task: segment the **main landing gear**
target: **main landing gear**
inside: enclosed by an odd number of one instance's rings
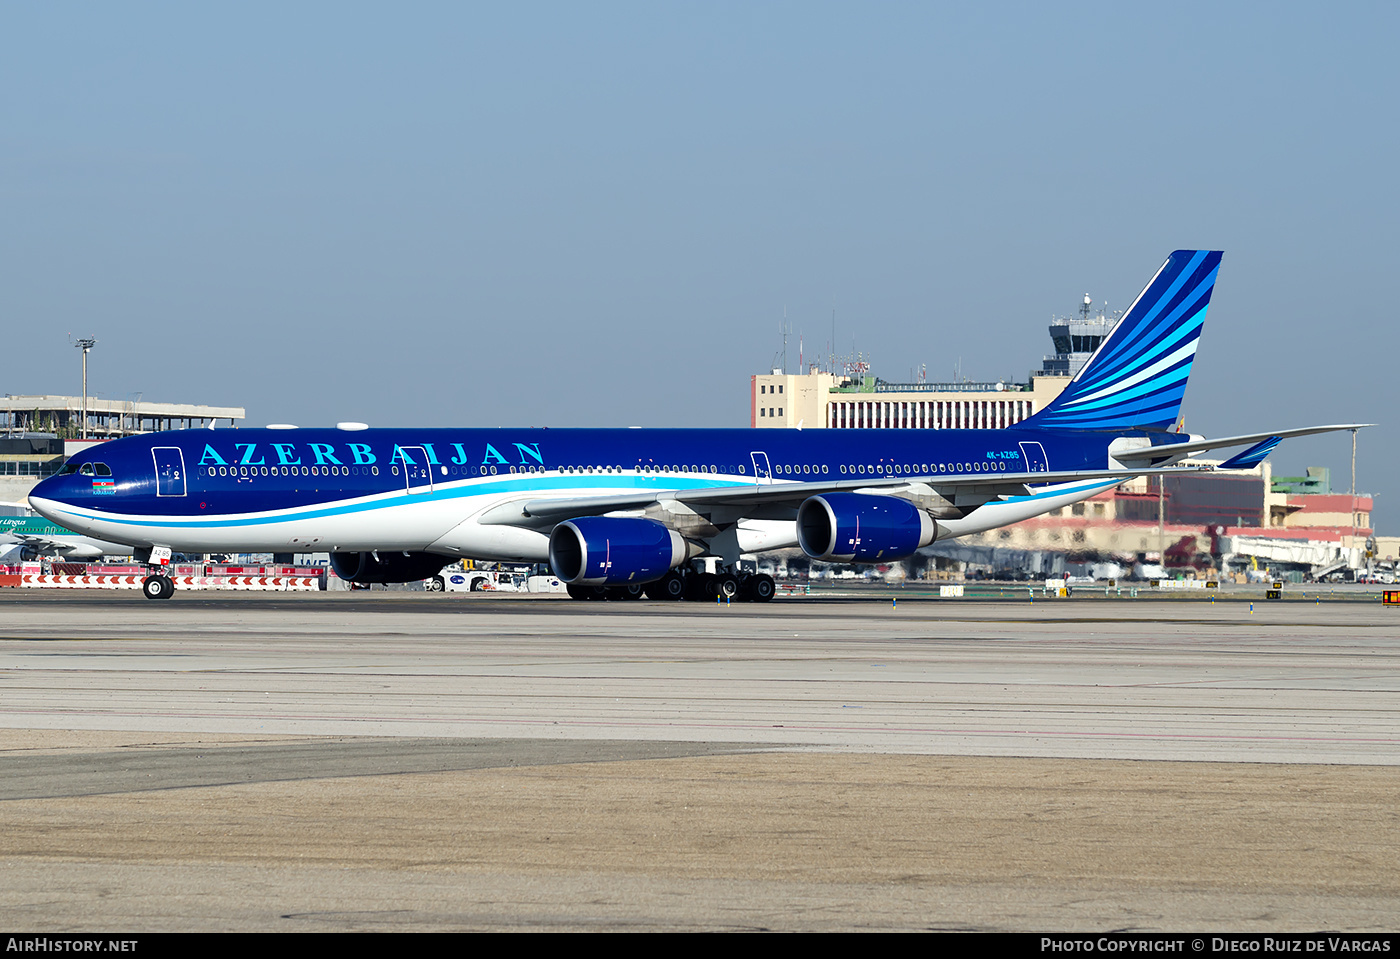
[[[158,600],[170,599],[175,591],[175,586],[170,577],[163,574],[158,573],[147,576],[143,581],[142,586],[143,595],[148,599]]]
[[[773,598],[775,587],[774,579],[766,574],[757,573],[721,571],[712,573],[679,568],[671,571],[661,579],[644,585],[608,586],[567,586],[568,594],[575,599],[599,601],[637,599],[644,595],[654,600],[678,601],[685,600],[701,602],[706,601],[768,602]]]

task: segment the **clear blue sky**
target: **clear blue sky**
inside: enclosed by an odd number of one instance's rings
[[[812,351],[824,351],[835,309],[840,349],[856,344],[890,380],[925,362],[931,376],[1024,377],[1050,347],[1045,324],[1090,295],[1124,307],[1172,248],[1209,247],[1227,251],[1186,404],[1188,430],[1215,434],[1359,419],[1383,424],[1362,434],[1359,486],[1375,493],[1382,532],[1400,533],[1400,422],[1393,396],[1400,337],[1390,301],[1397,254],[1397,60],[1400,8],[1393,4],[879,4],[763,3],[5,4],[0,84],[0,304],[5,344],[0,393],[78,392],[80,361],[67,336],[96,335],[90,389],[107,397],[246,405],[250,423],[362,420],[378,425],[747,425],[749,376],[772,363],[783,309]],[[1345,489],[1350,445],[1347,437],[1287,442],[1274,457],[1276,472],[1326,463]]]

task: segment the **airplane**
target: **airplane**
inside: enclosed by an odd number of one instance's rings
[[[20,504],[2,503],[0,509],[16,515],[0,515],[0,564],[30,562],[45,557],[69,561],[84,561],[98,559],[104,556],[128,556],[132,550],[130,546],[93,539],[76,533],[39,516],[30,509]]]
[[[936,541],[1004,526],[1090,497],[1136,475],[1181,472],[1180,459],[1210,449],[1248,446],[1221,468],[1257,465],[1283,438],[1362,427],[1356,424],[1275,430],[1213,439],[1173,431],[1222,257],[1220,251],[1179,250],[1170,255],[1087,363],[1051,403],[1014,427],[993,430],[511,429],[372,429],[354,422],[327,429],[183,430],[127,437],[80,453],[33,489],[28,500],[45,517],[91,536],[131,544],[139,561],[157,564],[174,552],[328,551],[336,574],[357,584],[418,581],[433,576],[454,559],[547,562],[575,598],[772,599],[773,578],[741,570],[740,554],[798,546],[813,560],[865,564],[902,560]],[[143,586],[148,599],[170,598],[175,588],[157,566]]]

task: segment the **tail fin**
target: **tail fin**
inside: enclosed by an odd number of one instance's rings
[[[1219,251],[1180,250],[1171,254],[1108,337],[1064,390],[1046,407],[1022,423],[1036,427],[1084,429],[1168,428],[1175,425],[1222,255]]]

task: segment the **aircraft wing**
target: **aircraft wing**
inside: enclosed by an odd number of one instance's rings
[[[8,535],[18,544],[32,549],[41,554],[59,557],[77,558],[107,555],[123,555],[130,551],[130,547],[90,538],[74,533],[66,537],[51,537],[11,531]]]
[[[41,551],[59,551],[69,544],[52,538],[14,532],[9,535],[20,544]],[[78,534],[74,534],[75,539]]]
[[[1208,450],[1253,444],[1261,444],[1271,440],[1280,441],[1286,438],[1330,432],[1362,429],[1376,424],[1341,424],[1272,431],[1211,439],[1203,439],[1181,443],[1127,450],[1114,453],[1113,458],[1126,464],[1137,462],[1148,462],[1169,455],[1202,452]]]
[[[916,475],[808,482],[756,483],[751,482],[692,490],[639,490],[633,493],[586,497],[521,499],[496,506],[476,519],[482,525],[510,525],[537,528],[546,527],[571,518],[628,510],[638,510],[669,501],[696,508],[731,507],[743,509],[796,509],[806,498],[824,493],[859,491],[893,491],[921,483],[949,500],[972,493],[984,501],[1001,496],[1027,496],[1031,485],[1132,478],[1136,476],[1200,471],[1200,468],[1165,467],[1132,469]]]

